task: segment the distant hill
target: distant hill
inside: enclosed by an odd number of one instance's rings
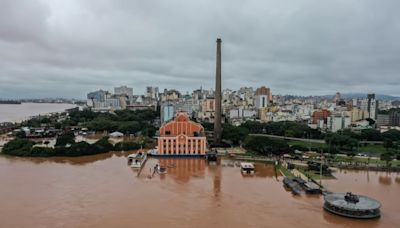
[[[350,93],[348,94],[343,94],[342,96],[347,99],[356,98],[366,98],[367,96],[367,94],[357,93]],[[389,95],[379,94],[375,94],[376,98],[376,99],[381,100],[400,100],[400,97],[391,96]]]
[[[361,93],[343,93],[342,92],[341,97],[346,100],[356,98],[367,98],[367,94]],[[381,94],[375,94],[376,99],[379,100],[400,100],[400,97],[393,96]],[[332,98],[336,95],[334,94],[330,95],[326,95],[322,96],[322,97],[327,99]]]
[[[335,94],[327,95],[319,95],[311,96],[313,95],[307,96],[291,95],[287,94],[285,95],[280,95],[288,99],[296,99],[294,98],[302,99],[315,98],[325,100],[330,100],[334,98]],[[344,100],[349,100],[355,98],[364,99],[362,98],[367,98],[367,94],[361,93],[342,93],[341,96]],[[385,101],[393,101],[397,100],[400,101],[400,97],[388,95],[380,94],[375,94],[375,95],[378,100]]]

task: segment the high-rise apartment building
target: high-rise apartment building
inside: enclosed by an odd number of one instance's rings
[[[258,88],[255,93],[255,107],[258,109],[265,108],[269,106],[269,104],[272,100],[272,94],[269,88],[264,87],[266,86],[261,86],[263,87]]]
[[[133,96],[133,88],[132,88],[125,86],[121,86],[119,87],[115,87],[114,90],[114,94],[117,95],[122,95]]]

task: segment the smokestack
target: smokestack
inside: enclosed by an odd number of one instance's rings
[[[216,42],[217,42],[216,63],[216,76],[215,97],[215,108],[214,129],[214,143],[217,145],[221,143],[222,134],[221,119],[221,102],[222,98],[221,93],[221,43],[222,41],[219,37]]]

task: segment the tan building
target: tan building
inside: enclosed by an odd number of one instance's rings
[[[214,112],[215,110],[215,99],[212,97],[208,97],[203,101],[202,102],[202,110],[200,111],[205,112]]]
[[[350,112],[351,118],[351,122],[353,123],[358,121],[361,120],[368,118],[369,114],[368,111],[359,109],[360,108],[353,108]]]
[[[262,108],[258,110],[258,115],[261,122],[269,122],[270,120],[270,115],[269,117],[268,113],[274,113],[278,111],[278,108],[274,106],[272,107]]]

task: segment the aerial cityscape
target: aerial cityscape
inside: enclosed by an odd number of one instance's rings
[[[397,55],[400,28],[395,22],[399,17],[395,8],[400,5],[393,1],[376,5],[373,1],[323,3],[307,0],[283,4],[278,1],[215,4],[211,9],[211,2],[197,3],[120,1],[103,0],[95,4],[88,1],[41,1],[35,4],[20,0],[12,1],[6,0],[0,14],[0,47],[14,52],[0,52],[0,227],[288,227],[400,227],[398,195],[400,191],[400,101]],[[199,17],[201,13],[209,14],[210,18]]]

